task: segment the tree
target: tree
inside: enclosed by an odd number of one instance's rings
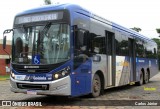
[[[51,3],[52,5],[51,0],[44,0],[45,5],[50,5]]]
[[[160,35],[160,28],[157,28],[156,30],[158,34]],[[160,37],[160,36],[159,36],[159,37]]]
[[[142,29],[138,27],[135,27],[133,28],[130,29],[137,31],[135,32],[140,32]]]
[[[154,40],[157,44],[158,48],[158,52],[160,55],[160,39],[156,38],[151,39]]]

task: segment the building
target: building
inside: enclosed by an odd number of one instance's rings
[[[8,65],[10,65],[9,60],[10,57],[9,56],[6,52],[9,52],[7,53],[11,54],[11,41],[7,41],[6,44],[6,48],[4,52],[3,47],[3,39],[0,39],[0,75],[5,75],[10,72],[9,71],[10,66]]]

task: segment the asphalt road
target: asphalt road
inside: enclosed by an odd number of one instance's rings
[[[65,109],[109,109],[126,109],[130,108],[135,109],[139,108],[150,109],[150,108],[154,109],[159,109],[160,107],[160,73],[157,74],[157,75],[150,79],[150,82],[141,86],[138,86],[130,85],[114,88],[109,89],[105,90],[104,94],[96,98],[91,98],[87,96],[84,96],[75,98],[71,98],[56,96],[35,95],[30,95],[18,93],[14,93],[10,91],[10,87],[9,80],[4,81],[0,81],[0,100],[2,100],[8,101],[12,100],[12,105],[16,105],[13,107],[1,106],[0,108],[14,108],[12,109],[19,108],[28,108],[32,109],[36,107],[39,108],[45,108],[43,107],[58,109],[62,108]],[[27,103],[37,103],[38,107],[36,106],[26,106],[21,107],[17,106],[15,106],[19,104],[15,104],[18,102]],[[148,106],[148,102],[152,102],[151,103],[152,106]],[[150,100],[151,101],[146,101],[146,100]],[[1,103],[2,105],[2,101],[0,101]]]

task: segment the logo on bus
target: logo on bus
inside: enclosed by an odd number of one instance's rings
[[[34,57],[33,55],[32,62],[34,64],[40,64],[40,55],[35,55]]]
[[[46,80],[48,79],[44,76],[26,76],[24,80],[31,80],[29,81],[38,80]]]
[[[129,66],[129,62],[128,61],[124,61],[124,63],[122,60],[121,62],[117,62],[116,65],[117,66],[124,66],[128,67]]]

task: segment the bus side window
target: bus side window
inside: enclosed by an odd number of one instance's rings
[[[96,54],[105,54],[106,53],[105,44],[105,37],[101,36],[97,36],[99,37],[94,37],[92,46],[93,50],[93,53]],[[107,51],[109,52],[112,50]],[[110,48],[110,47],[109,46],[109,48]]]
[[[75,37],[74,42],[75,40],[74,45],[75,43],[74,54],[74,68],[76,68],[83,63],[88,59],[89,52],[88,47],[89,47],[88,44],[89,44],[88,41],[89,36],[88,35],[89,32],[81,29],[78,29],[78,31],[76,31]]]
[[[85,31],[80,29],[81,30],[78,30],[76,35],[75,38],[75,50],[79,52],[77,52],[78,54],[77,55],[81,54],[85,54],[88,55],[88,51],[89,45],[88,40],[89,42],[88,37],[89,39],[88,32],[89,31]]]

